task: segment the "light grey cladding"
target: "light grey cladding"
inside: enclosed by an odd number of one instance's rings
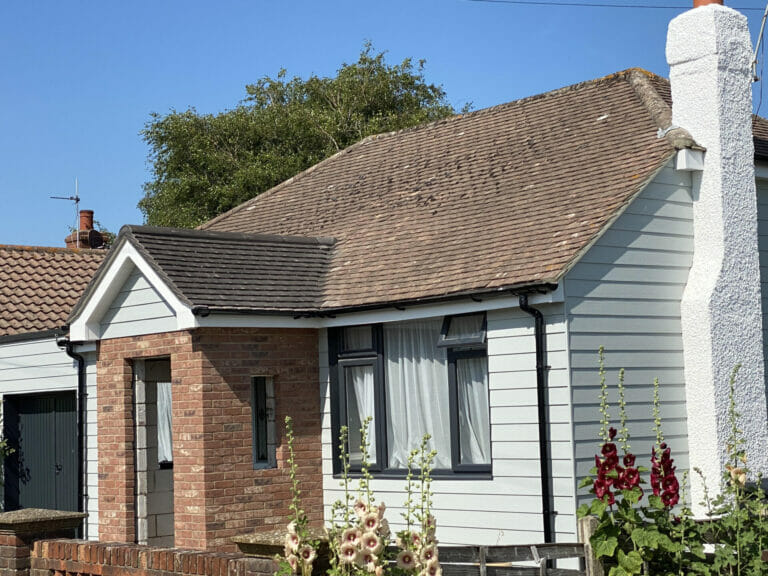
[[[76,391],[78,386],[77,363],[58,347],[53,336],[44,338],[11,342],[0,345],[0,407],[4,395],[29,394],[68,391]],[[87,538],[98,539],[98,484],[97,461],[97,416],[96,355],[92,352],[80,352],[85,359],[86,375],[87,410],[85,432],[86,432],[87,460],[86,464],[87,488],[84,505],[89,514],[87,521]],[[2,493],[0,488],[0,501],[2,501]]]
[[[165,301],[158,292],[136,268],[129,276],[100,321],[102,339],[112,338],[142,334],[173,331],[177,326],[173,310]]]
[[[542,541],[543,531],[538,439],[535,352],[533,318],[517,309],[488,311],[488,348],[493,478],[437,478],[433,480],[434,510],[438,526],[438,538],[442,544],[516,544]],[[555,519],[556,538],[561,541],[575,541],[575,510],[573,494],[574,481],[571,433],[572,429],[563,310],[561,303],[537,306],[545,315],[550,369],[549,385],[554,503],[558,514]],[[327,518],[334,501],[342,496],[338,480],[332,477],[332,445],[337,442],[331,438],[327,340],[325,331],[321,331],[320,352],[321,380],[320,385],[323,410],[323,474],[324,502]],[[396,531],[400,528],[405,478],[375,479],[372,484],[377,500],[387,503],[387,516]]]
[[[768,180],[757,180],[757,200],[758,222],[758,243],[760,258],[761,294],[762,308],[762,320],[764,359],[768,363]],[[768,383],[768,370],[766,373],[766,380]]]
[[[616,386],[619,368],[626,368],[627,405],[633,449],[646,466],[653,442],[651,407],[654,377],[660,382],[664,431],[680,470],[687,467],[687,436],[680,303],[692,258],[693,242],[691,187],[690,176],[667,165],[627,208],[566,276],[564,287],[571,375],[577,483],[593,465],[598,442],[599,421],[598,398],[599,393],[598,348],[604,345],[613,420],[618,420]]]

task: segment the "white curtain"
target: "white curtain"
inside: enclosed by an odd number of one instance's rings
[[[384,325],[384,344],[386,379],[388,456],[390,468],[406,468],[410,451],[420,445],[424,433],[431,434],[431,448],[437,451],[434,468],[451,468],[451,461],[447,361],[445,349],[436,347],[442,323],[441,318]]]
[[[374,414],[374,378],[373,367],[368,365],[362,366],[351,366],[345,367],[345,376],[347,391],[347,406],[349,431],[348,442],[351,462],[356,465],[360,464],[362,455],[360,450],[361,440],[360,428],[368,417],[372,418],[367,429],[369,462],[374,463],[376,459],[376,440]]]
[[[460,447],[460,462],[464,464],[489,464],[491,460],[490,455],[490,433],[487,367],[487,358],[483,357],[475,358],[458,358],[456,368],[457,374]]]
[[[157,411],[158,457],[158,462],[173,462],[172,447],[172,403],[171,382],[157,382]]]

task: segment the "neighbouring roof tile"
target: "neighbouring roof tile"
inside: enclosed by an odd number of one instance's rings
[[[105,251],[0,245],[0,336],[13,336],[56,329],[64,324],[70,311],[78,300],[105,255]]]

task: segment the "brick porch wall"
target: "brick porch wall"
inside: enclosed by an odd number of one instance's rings
[[[282,424],[285,415],[293,416],[304,507],[314,525],[322,523],[321,422],[317,357],[317,331],[304,329],[206,329],[105,340],[99,344],[98,380],[99,386],[98,409],[100,540],[135,542],[134,458],[131,359],[167,356],[171,361],[173,408],[175,546],[222,551],[235,550],[228,538],[262,527],[285,523],[290,501],[287,455]],[[250,380],[253,375],[274,376],[278,435],[277,469],[253,470],[250,395]]]

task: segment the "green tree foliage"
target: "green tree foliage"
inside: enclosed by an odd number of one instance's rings
[[[342,65],[335,77],[287,78],[283,69],[276,78],[266,77],[246,87],[247,96],[237,107],[218,114],[199,114],[194,109],[162,115],[154,114],[141,133],[150,148],[149,159],[153,169],[153,179],[144,185],[145,195],[139,203],[147,224],[164,226],[193,227],[253,197],[366,136],[401,129],[455,114],[441,87],[425,82],[423,60],[414,65],[410,58],[397,65],[387,64],[382,53],[375,53],[371,45],[366,43],[356,63]]]

